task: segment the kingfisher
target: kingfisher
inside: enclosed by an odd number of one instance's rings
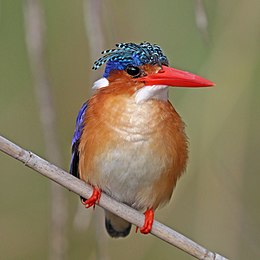
[[[84,103],[79,112],[76,121],[76,125],[72,142],[72,156],[70,168],[70,173],[93,186],[93,193],[89,199],[81,198],[82,202],[87,208],[95,205],[99,201],[102,191],[116,200],[144,213],[144,225],[139,229],[141,233],[146,234],[150,233],[154,219],[154,212],[158,207],[163,205],[170,200],[177,181],[185,170],[188,157],[188,144],[185,132],[185,124],[168,99],[169,87],[205,87],[214,86],[213,82],[188,72],[169,67],[169,62],[159,45],[147,42],[137,43],[118,43],[114,49],[102,51],[103,56],[94,62],[93,69],[96,70],[106,63],[103,77],[93,83],[94,92],[90,99]],[[105,210],[105,227],[110,236],[115,238],[127,236],[131,229],[131,223]]]

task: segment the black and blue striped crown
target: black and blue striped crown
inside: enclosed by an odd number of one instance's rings
[[[150,64],[154,65],[155,64],[164,65],[168,66],[168,59],[164,54],[161,48],[156,44],[152,44],[148,42],[144,42],[139,44],[131,43],[122,43],[116,44],[117,48],[103,51],[104,56],[95,61],[92,69],[96,70],[104,64],[107,63],[104,75],[104,77],[108,77],[111,70],[124,70],[127,65],[139,66],[141,65]]]

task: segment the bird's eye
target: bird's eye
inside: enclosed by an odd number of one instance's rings
[[[129,65],[128,65],[125,70],[126,70],[126,72],[130,75],[135,78],[141,75],[141,69],[135,66]]]

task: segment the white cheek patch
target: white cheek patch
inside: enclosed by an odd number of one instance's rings
[[[109,81],[104,77],[100,79],[96,81],[95,81],[92,87],[93,90],[95,90],[105,87],[109,86]]]
[[[136,103],[140,103],[144,101],[146,101],[150,99],[155,99],[167,101],[168,99],[168,86],[166,85],[153,85],[151,86],[146,86],[136,91],[135,95],[135,99]]]

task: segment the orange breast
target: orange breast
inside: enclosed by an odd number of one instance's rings
[[[151,207],[156,208],[170,199],[174,187],[178,178],[185,169],[187,157],[187,142],[184,130],[184,125],[177,113],[169,102],[154,100],[150,100],[137,105],[132,95],[127,94],[111,95],[102,89],[90,99],[88,109],[86,113],[86,124],[81,139],[79,148],[80,152],[79,170],[81,179],[94,185],[98,186],[104,191],[117,199],[138,209]]]

